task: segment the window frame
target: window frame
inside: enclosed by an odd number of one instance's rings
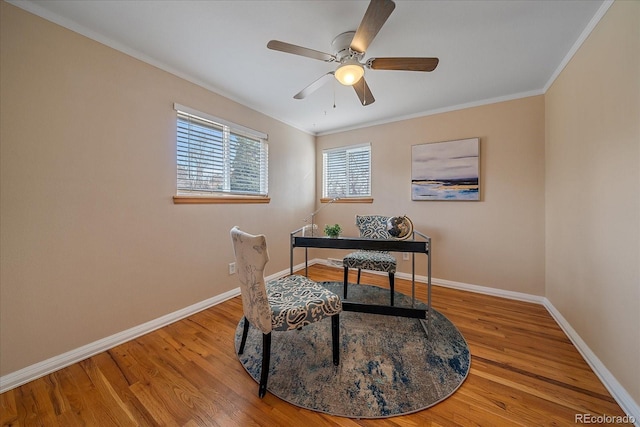
[[[182,105],[174,103],[176,130],[176,192],[173,198],[175,204],[231,203],[270,203],[268,192],[268,135],[263,133]],[[260,194],[237,192],[232,192],[228,181],[231,177],[230,169],[231,165],[231,160],[225,156],[222,160],[224,161],[223,172],[224,179],[223,190],[217,191],[179,189],[179,122],[182,116],[189,116],[205,125],[210,124],[212,130],[220,130],[222,149],[227,151],[233,143],[232,136],[243,137],[260,142],[260,159],[258,167],[260,167],[260,182],[257,183],[260,188]]]
[[[354,203],[370,203],[373,201],[372,194],[372,160],[371,143],[363,143],[344,146],[322,149],[322,194],[321,203],[331,202]],[[368,154],[368,161],[367,180],[368,194],[346,194],[342,195],[336,194],[331,194],[328,189],[327,174],[327,170],[328,166],[327,161],[327,157],[330,153],[345,152],[345,186],[348,190],[350,187],[349,169],[348,162],[349,153],[353,153],[365,150]]]

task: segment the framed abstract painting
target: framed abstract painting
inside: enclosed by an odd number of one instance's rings
[[[475,138],[421,144],[412,146],[411,192],[413,201],[431,200],[474,201],[480,201],[480,161],[480,138]]]

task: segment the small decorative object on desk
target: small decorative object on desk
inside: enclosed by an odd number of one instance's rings
[[[333,238],[337,238],[342,230],[340,225],[339,224],[336,224],[332,225],[326,225],[324,229],[325,234],[330,237]]]
[[[408,238],[412,234],[413,230],[413,224],[411,220],[405,215],[405,216],[390,217],[387,221],[387,232],[394,238],[402,240]]]

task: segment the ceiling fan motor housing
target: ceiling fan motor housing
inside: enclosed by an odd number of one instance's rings
[[[338,62],[343,63],[350,59],[354,59],[358,61],[364,56],[364,52],[356,52],[350,49],[351,43],[356,32],[354,31],[348,31],[343,33],[342,33],[335,37],[331,44],[332,48],[332,51],[337,58]]]

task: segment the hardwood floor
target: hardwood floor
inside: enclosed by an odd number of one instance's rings
[[[245,371],[234,354],[233,334],[242,315],[240,296],[0,395],[0,420],[3,426],[154,426],[348,426],[575,425],[575,414],[610,415],[625,415],[543,306],[433,286],[433,306],[457,326],[468,342],[472,356],[470,374],[460,389],[449,398],[429,409],[410,415],[374,420],[355,420],[325,415],[295,407],[268,393],[263,399],[257,398],[258,386]],[[342,270],[316,265],[309,268],[310,277],[316,280],[342,280]],[[362,282],[385,287],[388,283],[386,276],[363,273]],[[410,282],[396,279],[396,290],[410,295]],[[426,300],[424,286],[418,285],[418,298]]]

